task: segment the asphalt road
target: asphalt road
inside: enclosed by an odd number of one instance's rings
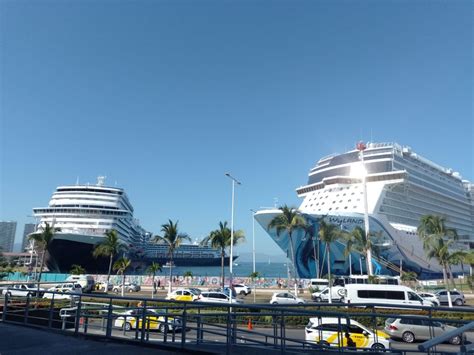
[[[237,328],[236,336],[237,338],[237,343],[253,343],[258,342],[270,345],[274,344],[273,332],[273,328],[254,327],[250,331],[244,325]],[[213,325],[205,325],[203,329],[202,338],[203,342],[222,343],[226,342],[227,329],[225,325],[211,326]],[[286,345],[301,345],[305,340],[304,328],[285,328]],[[131,339],[140,338],[141,334],[140,330],[133,330],[126,332],[118,328],[114,328],[112,332],[112,336],[117,337],[122,337]],[[398,341],[392,340],[391,345],[391,349],[402,350],[418,351],[418,346],[420,342],[411,344]],[[198,337],[197,327],[196,323],[188,323],[188,330],[185,337],[185,342],[190,343],[195,343]],[[149,342],[165,342],[164,334],[157,331],[150,331],[145,334]],[[182,343],[182,335],[180,331],[173,332],[169,332],[166,337],[166,342]],[[88,332],[94,333],[103,334],[100,321],[91,321],[89,324]],[[459,346],[455,346],[448,344],[442,344],[437,347],[437,351],[444,352],[455,352],[459,351]],[[467,333],[467,342],[474,342],[474,333]],[[278,329],[277,337],[281,336],[281,330]],[[305,346],[311,346],[308,342]],[[276,343],[279,344],[279,339]]]

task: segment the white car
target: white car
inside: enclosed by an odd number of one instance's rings
[[[438,297],[435,294],[426,292],[418,292],[417,294],[424,300],[426,300],[432,302],[434,306],[440,306],[440,301]]]
[[[234,284],[233,287],[237,295],[245,295],[245,296],[251,293],[251,288],[243,284]]]
[[[312,299],[316,301],[317,302],[328,302],[329,300],[329,287],[325,287],[320,291],[312,293]],[[331,287],[331,296],[332,294],[331,300],[334,301],[340,301],[344,296],[345,295],[345,291],[344,287],[338,286],[335,286]]]
[[[360,323],[351,319],[343,318],[315,318],[310,319],[305,328],[305,340],[309,342],[314,342],[323,345],[328,346],[360,348],[368,348],[380,350],[389,349],[390,345],[389,335],[383,332],[379,331],[374,332]]]
[[[45,290],[44,288],[38,288],[36,284],[15,284],[7,289],[5,293],[6,295],[11,296],[21,296],[23,297],[36,296],[39,290],[39,297],[42,297]]]
[[[54,299],[71,299],[80,294],[82,294],[82,288],[80,284],[74,283],[66,283],[62,284],[59,284],[47,290],[54,293],[50,293],[46,292],[43,297],[44,298],[48,299],[52,299],[54,295]]]
[[[299,298],[288,292],[276,292],[278,293],[274,293],[270,301],[270,304],[304,304],[305,300],[301,298]]]
[[[201,302],[223,303],[229,303],[229,297],[225,294],[221,292],[202,292],[198,301]],[[243,303],[242,300],[233,297],[230,303],[240,304]]]

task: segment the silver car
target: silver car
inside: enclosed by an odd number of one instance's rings
[[[386,321],[384,330],[391,338],[400,339],[408,343],[412,343],[417,340],[428,340],[441,335],[445,333],[456,329],[455,327],[443,324],[439,322],[421,318],[399,319],[401,318],[388,318]],[[459,335],[450,339],[449,342],[454,345],[460,345],[465,339],[465,335]]]
[[[461,306],[465,304],[465,297],[463,293],[459,291],[455,290],[451,290],[453,291],[449,291],[452,304],[456,306]],[[441,304],[448,304],[448,300],[447,291],[445,291],[447,290],[437,291],[436,295],[439,300]]]

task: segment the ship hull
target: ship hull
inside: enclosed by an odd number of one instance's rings
[[[212,258],[206,257],[208,258],[175,258],[172,266],[221,266],[221,258]],[[145,260],[146,264],[150,264],[154,262],[164,266],[170,261],[167,257],[158,257],[156,258],[150,258]],[[230,257],[224,257],[224,265],[228,267],[229,263]],[[237,257],[232,258],[235,260]]]
[[[94,258],[92,254],[95,246],[104,238],[100,236],[89,236],[68,234],[62,235],[55,235],[49,246],[46,258],[46,264],[50,272],[63,273],[69,273],[74,264],[84,267],[87,273],[96,274],[107,274],[110,258],[104,257]]]
[[[107,274],[110,260],[108,257],[93,258],[92,254],[95,247],[104,238],[101,236],[69,234],[65,234],[57,233],[50,244],[46,258],[46,264],[50,272],[61,273],[69,273],[74,264],[82,266],[89,274]],[[207,257],[205,258],[174,258],[174,266],[221,266],[221,257]],[[169,260],[167,256],[153,258],[148,258],[137,260],[132,260],[132,264],[143,265],[148,265],[154,262],[164,266]],[[224,259],[225,266],[229,264],[230,257],[226,256]]]
[[[442,277],[442,269],[432,261],[427,260],[421,248],[411,248],[408,253],[406,246],[410,241],[397,238],[397,232],[388,223],[384,223],[374,216],[369,216],[370,231],[381,238],[379,258],[372,258],[373,269],[375,274],[392,275],[399,275],[400,271],[398,267],[402,263],[404,271],[412,271],[416,273],[419,279],[437,279]],[[304,278],[315,278],[328,274],[326,254],[326,243],[314,241],[302,230],[298,230],[293,233],[294,266],[299,277]],[[341,240],[330,245],[331,254],[330,258],[331,274],[336,275],[349,275],[351,271],[355,274],[368,274],[364,256],[359,253],[352,252],[350,260],[345,253],[345,241]],[[319,230],[319,222],[322,218],[328,223],[336,225],[343,231],[350,232],[356,227],[364,228],[364,218],[362,214],[356,213],[346,213],[348,214],[326,215],[302,214],[308,224],[312,225],[314,231]],[[256,221],[266,230],[269,235],[286,254],[291,261],[291,248],[288,234],[284,232],[277,234],[274,229],[268,229],[269,222],[282,213],[278,210],[267,210],[258,212],[255,216]]]

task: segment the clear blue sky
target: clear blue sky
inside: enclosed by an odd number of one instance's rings
[[[179,221],[181,229],[194,237],[203,237],[222,220],[230,220],[231,182],[223,174],[229,171],[244,183],[236,192],[236,228],[244,230],[251,241],[251,208],[273,205],[275,197],[281,204],[300,205],[294,188],[306,183],[308,171],[321,156],[351,148],[357,140],[392,141],[411,146],[418,153],[442,165],[459,171],[467,179],[474,180],[472,1],[198,1],[12,1],[0,0],[0,93],[1,141],[0,220],[18,220],[18,239],[34,207],[46,206],[57,185],[96,181],[96,175],[106,175],[109,183],[125,187],[144,228],[157,233],[168,218]],[[279,250],[258,226],[257,249],[261,253],[278,254]],[[251,251],[251,242],[240,248],[241,252]]]

